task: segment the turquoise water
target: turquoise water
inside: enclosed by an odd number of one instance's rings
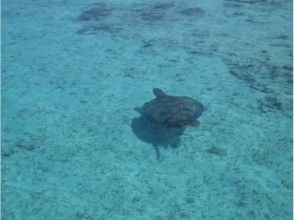
[[[292,220],[292,1],[288,0],[218,0],[140,1],[136,0],[120,1],[84,1],[54,0],[50,1],[16,0],[2,0],[2,220],[22,220],[127,219],[170,220],[174,219],[253,220]],[[140,120],[140,112],[135,110],[153,98],[152,89],[157,87],[171,95],[192,97],[203,104],[205,108],[198,127],[189,126],[175,134],[155,126],[148,121]]]

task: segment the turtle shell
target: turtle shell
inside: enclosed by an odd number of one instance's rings
[[[188,125],[192,125],[196,122],[198,117],[200,117],[204,109],[203,105],[199,102],[192,98],[183,96],[173,96],[165,94],[163,91],[157,88],[153,88],[153,92],[156,98],[144,104],[142,110],[143,110],[143,114],[153,121],[157,123],[163,124],[169,127],[180,127]]]

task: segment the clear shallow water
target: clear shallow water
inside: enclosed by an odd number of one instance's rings
[[[291,1],[270,0],[176,1],[163,2],[157,1],[109,1],[105,2],[89,1],[2,1],[2,219],[210,219],[292,219],[292,8]],[[171,147],[169,135],[143,138],[132,125],[140,115],[135,109],[153,98],[152,89],[156,86],[169,94],[190,96],[201,102],[207,108],[199,120],[199,127],[187,127],[179,137],[181,143],[176,147]],[[160,159],[156,160],[156,153],[152,143],[159,141]],[[145,129],[154,129],[147,124]]]

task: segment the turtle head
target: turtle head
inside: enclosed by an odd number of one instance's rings
[[[167,96],[161,89],[157,88],[153,88],[153,93],[156,97],[157,98],[161,98]]]

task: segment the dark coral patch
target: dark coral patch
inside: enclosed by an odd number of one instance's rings
[[[95,21],[100,20],[107,17],[111,15],[111,9],[107,8],[105,4],[98,4],[100,5],[96,5],[96,6],[85,11],[79,16],[79,20],[85,21],[89,21],[93,20]]]
[[[281,111],[282,109],[282,104],[276,97],[272,96],[264,96],[266,97],[262,100],[259,100],[258,103],[258,108],[260,111],[264,113],[269,111],[272,110]]]
[[[152,22],[162,20],[164,18],[164,14],[160,12],[156,11],[146,11],[148,12],[144,12],[140,14],[140,16],[142,20]]]
[[[206,150],[208,153],[213,154],[219,156],[226,156],[227,154],[227,153],[226,149],[212,145],[213,146],[211,146]]]
[[[292,72],[293,71],[293,67],[290,63],[290,65],[284,65],[282,68],[285,70]]]
[[[233,69],[232,69],[228,72],[239,79],[248,83],[252,83],[256,81],[256,80],[252,74],[244,72],[236,71]]]
[[[287,35],[283,34],[280,35],[275,38],[277,39],[284,40],[288,40],[289,38]]]
[[[162,10],[169,9],[175,6],[175,3],[173,2],[167,2],[163,3],[159,3],[155,4],[153,8],[157,10]]]
[[[205,11],[202,9],[198,7],[194,7],[196,8],[188,8],[181,11],[181,15],[182,14],[186,16],[201,17],[205,14]]]

